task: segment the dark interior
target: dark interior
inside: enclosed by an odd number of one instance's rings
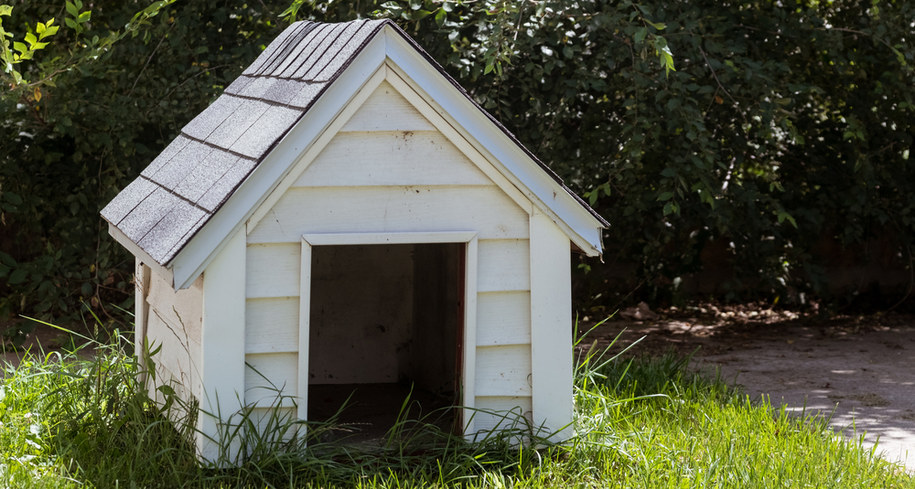
[[[424,417],[441,428],[454,431],[461,425],[457,409],[448,408],[459,405],[463,312],[464,243],[440,244],[362,245],[317,246],[312,249],[309,354],[308,420],[324,422],[340,411],[336,421],[345,428],[339,432],[359,441],[380,438],[391,428],[409,395],[409,419]]]

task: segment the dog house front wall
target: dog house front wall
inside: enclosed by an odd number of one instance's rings
[[[299,175],[261,220],[249,230],[246,240],[246,362],[253,367],[246,375],[246,401],[257,399],[257,392],[271,393],[263,384],[284,385],[289,396],[300,396],[299,342],[302,235],[340,233],[404,234],[408,233],[472,231],[476,235],[478,265],[474,284],[465,284],[476,291],[475,361],[473,379],[463,379],[465,385],[474,384],[473,407],[488,410],[512,407],[531,417],[530,248],[530,215],[497,186],[387,82],[381,83],[313,161],[302,162],[293,172]],[[376,328],[392,317],[372,318],[370,312],[363,317],[350,314],[350,320],[364,320],[366,329]],[[497,419],[480,413],[474,417],[476,429],[492,428]],[[374,375],[386,375],[383,365]]]

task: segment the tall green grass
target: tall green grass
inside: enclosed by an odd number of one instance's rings
[[[28,355],[19,367],[5,369],[0,401],[0,487],[100,488],[119,487],[216,487],[235,488],[296,487],[633,487],[646,488],[915,487],[913,478],[863,447],[859,439],[848,441],[832,433],[823,419],[813,416],[794,416],[764,403],[754,403],[716,379],[703,377],[688,370],[688,359],[668,355],[658,358],[618,357],[600,349],[582,353],[576,375],[576,436],[563,445],[545,446],[521,416],[508,419],[508,430],[470,444],[437,428],[433,413],[421,418],[406,400],[399,421],[381,443],[360,445],[328,441],[326,434],[347,428],[332,421],[310,424],[306,441],[288,436],[300,427],[297,421],[276,416],[266,434],[247,429],[253,421],[242,413],[228,432],[244,449],[236,467],[200,466],[188,441],[189,427],[167,421],[162,408],[142,394],[137,379],[141,369],[130,353],[133,345],[119,333],[108,342],[90,344],[80,351]]]

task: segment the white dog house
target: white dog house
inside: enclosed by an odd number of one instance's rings
[[[300,22],[289,27],[130,184],[102,211],[111,235],[137,257],[137,336],[156,348],[157,383],[177,382],[185,399],[200,402],[199,430],[215,438],[220,422],[243,409],[280,409],[301,419],[317,419],[355,390],[375,413],[384,411],[380,395],[376,406],[371,396],[408,385],[454,410],[454,423],[468,435],[493,428],[500,418],[492,414],[512,410],[561,438],[572,419],[572,337],[570,285],[570,248],[592,256],[601,254],[601,231],[608,225],[463,91],[415,42],[390,21],[357,21],[335,24]],[[199,435],[198,446],[204,458],[215,454],[218,446]],[[276,406],[277,389],[287,396]]]

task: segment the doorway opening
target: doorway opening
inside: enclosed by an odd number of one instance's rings
[[[408,243],[404,244],[367,244],[314,246],[311,250],[308,337],[308,378],[307,411],[309,421],[325,421],[338,414],[336,421],[356,441],[379,439],[393,426],[409,396],[407,419],[424,419],[447,431],[461,432],[461,411],[453,407],[461,405],[465,283],[465,243]]]

